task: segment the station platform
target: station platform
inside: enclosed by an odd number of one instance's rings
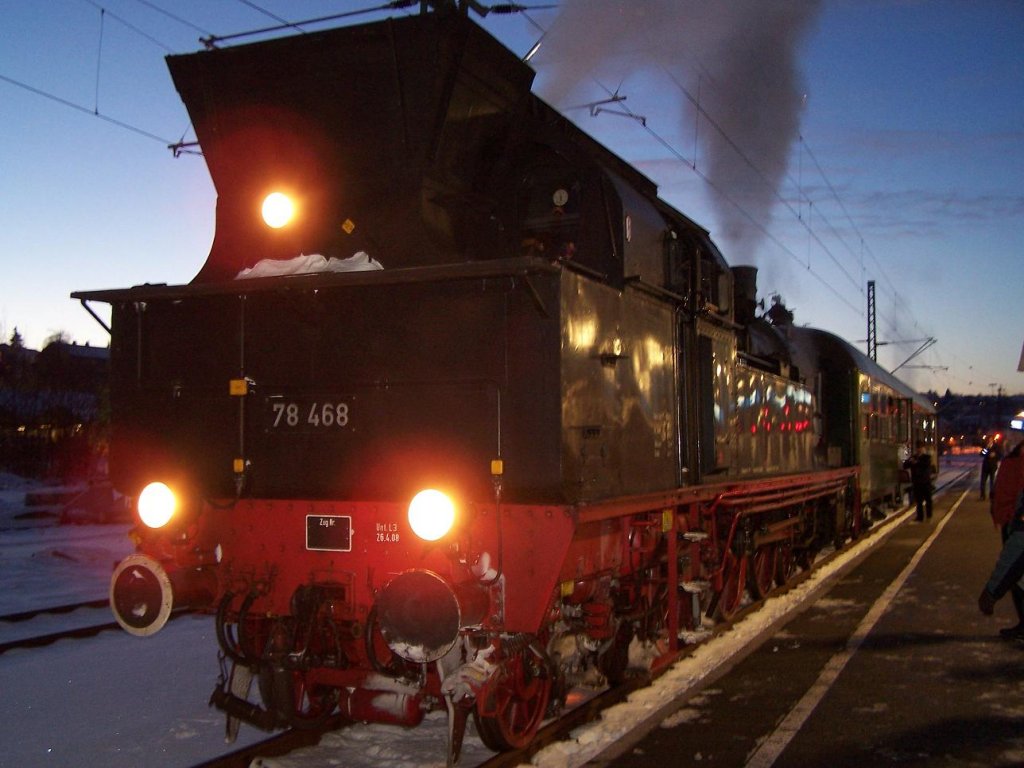
[[[934,517],[920,524],[908,507],[887,522],[893,529],[864,559],[730,671],[680,704],[682,708],[644,736],[593,759],[588,765],[615,768],[639,768],[653,765],[803,768],[854,766],[1024,766],[1024,642],[1001,639],[997,630],[1017,623],[1009,596],[999,602],[993,617],[981,615],[976,602],[1000,550],[1000,537],[979,494],[975,463],[943,462],[941,477],[961,477],[936,496]]]

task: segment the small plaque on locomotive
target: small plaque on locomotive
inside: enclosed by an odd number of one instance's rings
[[[326,395],[321,397],[278,395],[270,395],[265,398],[264,415],[264,427],[267,432],[279,434],[301,434],[345,431],[351,428],[351,397],[333,396]]]
[[[347,516],[317,515],[306,515],[306,549],[318,551],[334,551],[347,552],[352,550],[351,542],[352,532],[351,517]]]

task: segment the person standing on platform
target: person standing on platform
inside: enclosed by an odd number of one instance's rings
[[[986,611],[986,607],[994,607],[995,602],[1009,590],[1018,620],[1017,625],[1000,629],[1000,635],[1007,639],[1024,639],[1024,588],[1018,583],[1024,574],[1024,495],[1024,440],[1007,455],[999,466],[991,494],[990,512],[994,523],[1000,530],[1003,543],[1003,550],[979,601],[981,610],[991,616],[992,610]]]
[[[925,450],[924,442],[917,442],[917,452],[904,462],[904,469],[909,470],[912,489],[916,505],[916,518],[917,522],[923,522],[925,518],[931,519],[933,510],[932,487],[933,478],[936,473],[931,454]]]
[[[980,474],[981,478],[980,489],[980,496],[981,500],[986,500],[986,485],[988,488],[988,497],[992,495],[994,488],[994,482],[1000,461],[1000,454],[997,442],[993,442],[984,447],[981,452],[981,467]]]

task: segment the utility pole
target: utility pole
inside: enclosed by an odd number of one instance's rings
[[[1004,421],[1003,410],[1003,398],[1005,390],[1002,385],[999,385],[996,392],[996,421],[1000,432],[1005,432],[1007,422]]]
[[[867,283],[867,354],[872,360],[877,362],[877,338],[876,315],[875,281],[870,279]]]

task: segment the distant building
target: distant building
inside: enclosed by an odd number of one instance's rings
[[[55,340],[40,351],[9,343],[0,344],[0,468],[27,476],[52,476],[69,479],[88,475],[98,453],[102,453],[104,418],[109,365],[109,349]]]

